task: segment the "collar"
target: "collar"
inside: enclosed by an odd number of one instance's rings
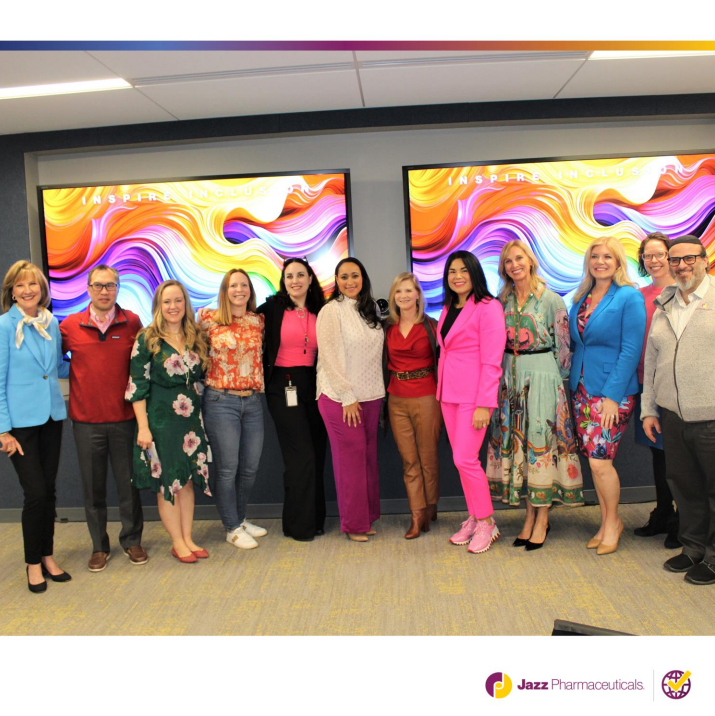
[[[89,312],[90,318],[98,325],[103,325],[109,323],[109,324],[113,323],[116,317],[116,303],[106,315],[104,319],[100,319],[97,315],[90,303]]]
[[[124,311],[117,302],[113,308],[115,312],[111,325],[114,325],[122,323],[127,323],[129,319],[127,317]],[[82,314],[80,321],[80,325],[84,327],[96,327],[92,320],[93,311],[90,303]]]
[[[709,275],[706,273],[702,281],[701,282],[690,295],[690,300],[688,304],[685,304],[679,287],[674,294],[678,303],[682,308],[685,308],[692,303],[693,299],[699,300],[703,299],[710,287]]]

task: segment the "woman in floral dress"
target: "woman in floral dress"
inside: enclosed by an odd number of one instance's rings
[[[507,242],[501,253],[499,267],[502,284],[499,298],[504,307],[507,337],[498,410],[493,412],[488,450],[487,475],[493,500],[516,506],[526,499],[526,518],[523,528],[513,544],[531,551],[543,546],[549,527],[548,510],[554,501],[570,506],[583,505],[583,483],[567,395],[563,382],[568,377],[571,361],[568,317],[563,299],[547,288],[538,274],[538,262],[530,248],[520,240]]]
[[[137,436],[134,454],[132,483],[139,489],[150,489],[156,493],[160,517],[172,540],[172,555],[183,562],[190,563],[209,556],[207,551],[197,546],[192,539],[194,492],[190,482],[197,484],[209,495],[208,468],[209,451],[203,425],[195,382],[201,379],[208,360],[208,346],[204,335],[195,323],[188,295],[182,284],[170,279],[157,287],[152,304],[153,318],[151,324],[139,333],[131,355],[130,376],[125,398],[132,403],[137,420]]]

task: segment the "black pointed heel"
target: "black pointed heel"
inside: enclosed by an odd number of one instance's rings
[[[512,546],[517,547],[522,547],[528,544],[529,540],[517,537],[512,544]]]
[[[44,581],[38,584],[31,584],[29,578],[29,566],[26,566],[26,570],[28,587],[29,591],[33,593],[44,593],[47,589],[47,583],[48,582]]]
[[[545,543],[549,533],[550,529],[550,524],[546,531],[545,537],[542,543],[534,543],[529,540],[525,546],[525,551],[532,551],[540,549]]]
[[[45,577],[49,577],[53,582],[61,583],[71,581],[72,578],[70,574],[66,572],[62,572],[61,574],[57,575],[52,575],[47,569],[43,563],[42,565],[42,572]]]

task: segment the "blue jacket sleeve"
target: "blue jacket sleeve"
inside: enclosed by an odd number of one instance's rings
[[[604,396],[619,403],[626,397],[629,384],[636,373],[640,358],[645,336],[646,316],[645,304],[642,294],[635,289],[631,289],[624,298],[621,319],[620,353],[614,367],[606,381],[603,392]]]
[[[6,432],[10,431],[12,427],[7,399],[7,384],[9,369],[10,332],[8,326],[4,321],[0,321],[0,433]]]
[[[62,379],[68,379],[70,371],[70,364],[63,359],[63,352],[62,337],[57,319],[53,319],[52,340],[56,342],[57,362],[58,376]]]

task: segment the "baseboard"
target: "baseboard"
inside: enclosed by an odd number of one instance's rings
[[[624,504],[650,502],[655,501],[655,489],[652,485],[622,488],[620,502]],[[280,503],[249,505],[248,518],[273,519],[281,517],[282,507]],[[406,498],[381,500],[381,514],[409,514],[409,506]],[[57,509],[57,522],[85,522],[85,512],[83,507],[66,507]],[[438,509],[442,512],[466,512],[466,503],[463,497],[451,496],[440,498]],[[195,520],[219,520],[218,512],[214,505],[197,505],[195,511]],[[22,510],[18,507],[9,509],[0,509],[0,523],[20,522]],[[155,521],[159,519],[158,508],[154,506],[145,506],[143,510],[145,521]],[[584,490],[584,498],[587,505],[597,504],[595,490]],[[328,516],[338,516],[337,502],[329,502],[326,507]],[[119,521],[118,507],[108,507],[108,520]],[[513,509],[501,503],[494,503],[495,510]]]

